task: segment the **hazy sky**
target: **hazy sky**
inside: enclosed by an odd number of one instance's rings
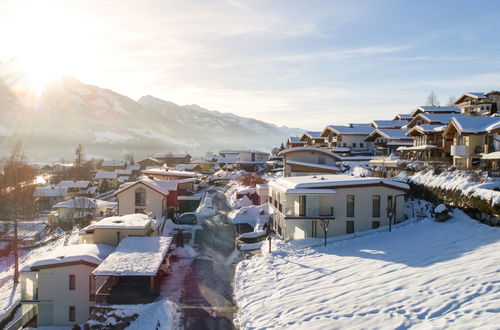
[[[86,83],[108,88],[136,99],[143,95],[150,94],[180,104],[197,104],[206,108],[257,118],[278,124],[320,130],[327,124],[391,118],[396,113],[406,112],[423,103],[432,89],[438,95],[442,104],[446,104],[450,96],[458,97],[463,91],[487,91],[500,88],[500,1],[494,1],[279,1],[202,0],[150,1],[115,0],[103,1],[0,1],[0,62],[15,56],[26,58],[32,71],[70,73]]]

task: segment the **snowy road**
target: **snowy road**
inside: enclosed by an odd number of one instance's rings
[[[236,309],[233,299],[232,283],[234,276],[234,268],[233,264],[238,258],[233,246],[234,238],[234,230],[232,225],[227,223],[225,212],[229,210],[222,195],[218,193],[214,200],[214,206],[220,211],[217,215],[207,218],[202,230],[198,231],[196,235],[196,242],[199,247],[200,255],[193,262],[190,269],[183,282],[183,291],[180,300],[182,312],[181,324],[184,329],[234,329],[233,320]]]

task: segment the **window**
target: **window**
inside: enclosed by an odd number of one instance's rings
[[[321,155],[318,157],[318,164],[325,164],[325,156]]]
[[[393,204],[393,196],[388,196],[387,199],[387,209],[391,212],[392,212]]]
[[[68,319],[71,323],[72,322],[76,321],[76,310],[75,306],[69,306],[69,312]]]
[[[356,143],[353,143],[352,146],[354,148],[356,148]]]
[[[143,188],[139,188],[135,190],[135,205],[138,206],[146,206],[146,190]]]
[[[372,200],[372,217],[377,218],[381,217],[380,216],[380,195],[373,195]]]
[[[305,216],[306,214],[306,196],[304,195],[300,195],[299,198],[299,216]]]
[[[372,229],[375,229],[380,227],[380,221],[373,221],[372,224]]]
[[[360,143],[360,148],[363,148],[364,146],[364,144],[362,143]]]
[[[70,274],[69,277],[69,290],[75,290],[76,286],[76,275],[72,274]]]
[[[89,300],[91,301],[95,301],[95,298],[96,284],[95,280],[92,275],[89,275]]]
[[[354,221],[346,221],[346,234],[350,234],[354,233]]]
[[[347,195],[347,217],[354,217],[354,207],[355,199],[354,195]]]
[[[254,162],[255,160],[255,153],[252,153],[251,156],[251,161]]]
[[[346,143],[343,143],[343,147],[346,147],[347,146]]]

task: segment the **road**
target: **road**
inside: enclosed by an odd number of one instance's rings
[[[237,309],[233,299],[234,264],[239,261],[240,255],[234,248],[234,240],[235,234],[233,225],[228,223],[225,214],[229,209],[221,193],[216,193],[212,204],[220,211],[217,215],[204,219],[203,230],[197,231],[195,241],[199,255],[193,262],[183,282],[183,289],[180,301],[182,313],[181,324],[184,329],[215,329],[219,330],[230,329],[236,329],[233,323],[233,319]]]

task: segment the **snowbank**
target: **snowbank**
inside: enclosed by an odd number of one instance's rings
[[[199,206],[195,212],[196,213],[198,217],[209,217],[213,216],[218,213],[217,212],[213,205],[213,200],[211,195],[207,193],[206,193]]]
[[[261,230],[264,224],[268,222],[269,218],[268,212],[268,208],[267,204],[262,204],[264,205],[256,206],[254,205],[241,208],[233,211],[228,214],[228,218],[233,224],[246,223],[253,227],[255,231]],[[265,214],[261,215],[261,212]]]
[[[358,177],[371,177],[372,175],[372,171],[366,168],[360,167],[361,166],[357,166],[353,169],[352,174],[353,176]]]
[[[500,291],[498,284],[498,251],[500,247],[500,228],[492,228],[478,223],[459,211],[455,210],[453,219],[445,223],[439,223],[429,219],[397,228],[392,233],[380,232],[357,239],[332,244],[326,247],[298,249],[279,240],[273,241],[272,253],[253,257],[238,263],[235,280],[235,295],[239,309],[237,319],[241,329],[261,329],[266,328],[285,329],[374,328],[407,328],[434,329],[451,327],[472,328],[489,328],[498,322],[498,302]]]
[[[170,254],[181,258],[194,258],[199,254],[190,246],[185,246],[183,247],[178,247]]]
[[[244,207],[253,205],[253,202],[245,195],[241,198],[238,199],[237,197],[240,192],[251,191],[252,188],[254,193],[255,192],[255,188],[248,187],[239,185],[240,184],[231,184],[225,193],[227,203],[230,208],[234,209],[238,209]]]

